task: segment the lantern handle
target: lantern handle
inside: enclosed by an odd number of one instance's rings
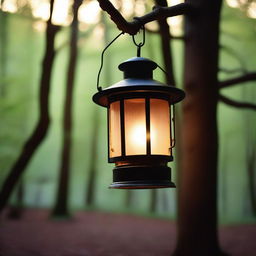
[[[175,107],[176,106],[172,105],[172,120],[171,120],[173,123],[173,139],[171,139],[171,147],[169,148],[173,149],[175,147],[176,143],[176,132],[175,125],[176,127],[175,122]]]
[[[110,43],[108,43],[104,49],[101,54],[101,63],[100,68],[98,72],[97,79],[97,90],[100,91],[102,90],[102,87],[99,86],[100,75],[103,67],[104,54],[109,47],[122,35],[126,33],[124,32],[119,33]]]
[[[132,35],[133,42],[137,47],[137,57],[141,57],[141,47],[144,46],[145,42],[145,28],[143,25],[142,28],[141,27],[143,33],[142,42],[138,43],[137,43],[135,39],[135,35]],[[136,18],[136,17],[133,19],[138,19],[140,18]]]

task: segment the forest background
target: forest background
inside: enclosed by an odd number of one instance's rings
[[[74,99],[71,170],[68,196],[69,208],[72,212],[81,209],[93,209],[118,212],[128,212],[172,218],[176,218],[176,190],[138,191],[131,192],[106,189],[112,180],[111,165],[107,163],[107,146],[106,111],[101,109],[92,102],[91,97],[96,91],[96,79],[100,61],[100,54],[106,43],[112,40],[119,32],[113,24],[101,10],[96,1],[84,1],[79,9],[78,56],[75,77]],[[16,1],[6,0],[1,2],[0,45],[0,90],[1,94],[0,109],[0,187],[21,151],[24,143],[34,129],[38,115],[38,93],[41,70],[41,64],[44,52],[46,20],[49,14],[49,1]],[[220,103],[218,111],[218,123],[220,144],[219,161],[219,177],[218,196],[219,218],[222,223],[231,222],[254,222],[256,218],[256,113],[249,109],[239,109]],[[71,16],[70,10],[71,1],[55,1],[53,16],[53,23],[61,26],[56,38],[56,54],[51,81],[50,102],[51,124],[46,138],[34,155],[10,201],[11,205],[21,204],[26,207],[54,208],[58,184],[62,142],[62,120],[67,68],[69,60],[68,50]],[[256,70],[255,42],[256,38],[256,5],[252,0],[252,4],[246,7],[240,1],[230,0],[223,4],[221,23],[221,40],[219,78],[223,80],[239,74]],[[100,84],[105,87],[121,79],[122,75],[117,69],[118,64],[136,54],[136,49],[130,36],[124,34],[106,53],[103,72]],[[183,54],[182,29],[183,17],[170,17],[168,21],[173,36],[172,47],[175,76],[178,87],[182,87]],[[152,22],[146,26],[146,44],[142,50],[142,56],[153,59],[163,67],[160,37],[156,32],[158,23]],[[256,99],[255,81],[242,86],[235,86],[222,90],[223,95],[238,101],[255,103]],[[153,6],[153,1],[119,1],[115,4],[125,11],[124,15],[128,18],[142,15]],[[164,81],[164,74],[160,71],[155,71],[156,80]],[[22,202],[17,201],[17,194],[21,186],[23,191]],[[174,181],[178,174],[175,170],[175,162],[170,164],[174,171]],[[176,4],[180,1],[170,1],[170,5]]]

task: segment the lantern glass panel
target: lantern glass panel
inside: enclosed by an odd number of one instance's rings
[[[145,99],[127,99],[125,100],[124,101],[124,106],[125,128],[125,143],[126,155],[141,155],[146,154],[146,126],[145,103]]]
[[[121,156],[121,137],[120,118],[120,101],[117,101],[110,104],[109,113],[109,158]]]
[[[151,154],[154,155],[170,155],[171,153],[170,146],[171,148],[170,142],[171,144],[170,131],[170,109],[168,101],[160,99],[150,99],[150,130],[151,150]]]

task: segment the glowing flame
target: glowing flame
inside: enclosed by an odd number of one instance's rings
[[[145,146],[146,142],[146,127],[143,125],[136,125],[138,126],[134,126],[134,128],[132,130],[131,137],[132,143],[135,143],[133,144],[139,147],[141,147]]]

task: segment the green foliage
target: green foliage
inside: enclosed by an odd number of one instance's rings
[[[132,204],[130,209],[125,208],[125,191],[108,189],[112,176],[112,165],[107,163],[107,149],[106,110],[98,107],[91,101],[92,96],[96,91],[96,77],[100,62],[100,54],[104,46],[103,39],[94,32],[99,27],[94,27],[86,32],[81,33],[79,43],[79,59],[76,74],[74,117],[74,132],[73,136],[74,146],[72,154],[72,168],[71,185],[69,201],[72,209],[86,209],[85,200],[90,160],[93,158],[97,166],[94,208],[118,212],[123,211],[148,213],[150,205],[150,191],[133,191],[132,196]],[[7,83],[7,95],[0,100],[0,170],[0,185],[17,157],[24,142],[30,134],[35,124],[37,116],[37,105],[38,89],[41,67],[41,61],[44,49],[44,33],[33,29],[34,21],[26,19],[16,15],[9,15],[8,32],[7,72],[6,77],[0,77],[1,81]],[[230,220],[240,221],[244,216],[251,219],[252,215],[249,204],[248,177],[246,170],[246,148],[249,142],[246,136],[255,133],[256,127],[255,113],[249,110],[239,110],[220,104],[218,113],[219,123],[220,148],[219,165],[219,196],[220,216],[223,221]],[[50,108],[51,112],[51,125],[47,137],[31,161],[24,175],[25,193],[25,202],[28,207],[52,207],[54,201],[60,162],[62,111],[67,64],[67,51],[68,29],[64,28],[58,35],[56,47],[58,51],[53,73]],[[245,63],[245,68],[249,70],[256,70],[254,50],[255,38],[255,23],[240,12],[225,6],[222,13],[221,34],[221,44],[236,51],[239,59],[226,51],[221,49],[220,60],[220,67],[231,69],[240,68],[240,63]],[[135,55],[136,50],[129,35],[124,35],[118,41],[110,47],[105,56],[105,60],[111,57],[108,69],[104,65],[100,86],[106,87],[104,70],[111,70],[110,84],[122,79],[122,74],[116,70],[119,63]],[[157,207],[159,215],[175,217],[176,211],[176,190],[160,190],[157,194]],[[244,101],[255,102],[256,96],[255,82],[241,87],[237,86],[223,90],[223,94],[235,99]],[[151,57],[162,66],[162,60],[158,35],[148,34],[146,45],[142,50],[142,56]],[[181,88],[183,63],[182,42],[173,42],[176,81]],[[100,116],[99,129],[98,150],[97,155],[91,156],[92,130],[91,121],[96,112]],[[109,38],[114,38],[120,31],[108,24]],[[157,80],[164,80],[163,73],[159,70],[154,73]],[[224,80],[235,75],[220,72],[220,79]]]

